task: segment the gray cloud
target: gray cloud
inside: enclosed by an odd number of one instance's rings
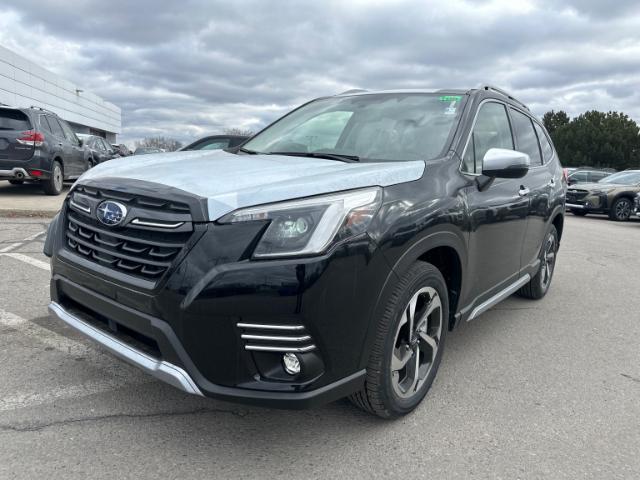
[[[43,64],[122,107],[125,141],[156,133],[184,139],[236,126],[256,130],[305,100],[354,88],[474,87],[485,81],[510,89],[540,115],[549,109],[565,109],[571,116],[593,108],[624,111],[640,121],[640,11],[635,1],[621,1],[609,6],[596,1],[433,1],[271,2],[261,1],[213,2],[190,0],[181,2],[142,0],[136,2],[87,0],[80,2],[22,0],[14,3],[0,23],[0,43],[32,58],[39,56]]]

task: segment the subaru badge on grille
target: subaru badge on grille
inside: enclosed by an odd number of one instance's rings
[[[96,213],[97,219],[102,223],[108,226],[115,226],[121,223],[125,219],[127,212],[126,206],[118,202],[107,200],[99,204]]]

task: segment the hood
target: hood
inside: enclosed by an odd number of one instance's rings
[[[188,151],[125,157],[100,164],[81,176],[77,183],[82,184],[84,180],[98,180],[102,178],[119,178],[152,182],[176,188],[207,199],[209,220],[215,220],[238,208],[370,186],[387,186],[416,180],[423,176],[425,161],[361,163],[345,163],[338,161],[301,157],[270,155],[236,155],[221,150],[211,151]]]
[[[612,190],[617,188],[624,187],[624,185],[617,184],[603,183],[581,183],[577,184],[568,186],[568,191],[573,190],[583,190],[587,191],[602,190]]]

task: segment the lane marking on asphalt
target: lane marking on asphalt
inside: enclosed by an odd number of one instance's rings
[[[0,253],[1,256],[9,257],[23,262],[39,268],[50,272],[50,264],[48,263],[23,254],[13,252],[15,253]]]
[[[42,235],[46,234],[46,230],[38,232],[17,242],[4,247],[0,249],[0,253],[5,253],[15,249],[19,248],[25,244],[32,241],[36,239]]]
[[[0,412],[28,408],[67,399],[77,399],[96,394],[108,392],[122,387],[127,384],[113,379],[106,378],[99,380],[90,380],[80,384],[50,388],[42,391],[32,392],[19,392],[12,395],[0,398]]]
[[[26,393],[20,392],[0,398],[0,411],[26,407],[49,402],[59,398],[77,398],[119,388],[127,385],[138,384],[151,381],[150,378],[134,367],[113,357],[106,353],[71,339],[61,334],[56,333],[16,314],[0,309],[0,324],[10,328],[29,338],[35,340],[46,347],[61,352],[75,360],[86,360],[78,365],[82,376],[86,376],[86,368],[98,368],[102,373],[89,380],[77,385],[65,386],[39,393],[30,392]],[[71,374],[65,373],[67,379]]]

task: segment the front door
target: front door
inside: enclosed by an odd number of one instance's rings
[[[488,177],[482,177],[482,160],[486,152],[491,148],[515,149],[510,124],[505,105],[499,102],[488,101],[482,104],[479,111],[463,157],[462,172],[475,177],[477,181],[466,189],[466,198],[470,221],[469,228],[469,277],[473,290],[468,293],[475,304],[485,300],[516,281],[519,276],[523,241],[526,233],[529,204],[528,192],[521,179],[495,179],[487,185]]]

